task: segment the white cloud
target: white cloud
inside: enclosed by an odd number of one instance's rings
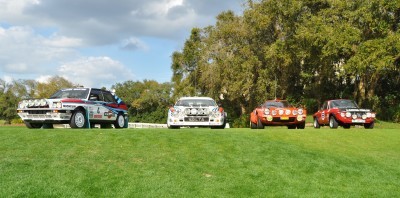
[[[83,58],[79,60],[64,64],[58,68],[59,75],[65,78],[75,84],[78,84],[89,87],[96,87],[100,88],[104,86],[109,87],[117,82],[132,80],[134,77],[133,73],[126,67],[123,64],[108,57],[89,57],[87,58]]]
[[[49,37],[44,37],[35,33],[32,28],[24,26],[14,26],[6,29],[0,27],[0,53],[0,70],[11,74],[34,73],[48,72],[50,66],[69,59],[77,55],[75,49],[71,48],[73,45],[74,47],[81,46],[79,40],[65,37],[60,37],[56,35],[53,35]]]

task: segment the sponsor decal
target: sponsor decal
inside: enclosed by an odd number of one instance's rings
[[[111,111],[107,111],[109,112],[105,112],[104,115],[106,117],[110,118],[114,116],[113,112]]]
[[[97,114],[92,117],[96,119],[101,119],[103,117],[100,113],[100,115]]]
[[[321,115],[321,119],[324,120],[325,118],[325,112],[322,112]]]
[[[78,106],[74,105],[63,105],[63,108],[76,108]]]

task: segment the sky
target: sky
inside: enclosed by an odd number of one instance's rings
[[[65,78],[73,83],[87,87],[110,88],[113,84],[129,81],[155,80],[161,83],[170,81],[172,76],[171,65],[171,56],[173,52],[182,50],[184,43],[189,37],[192,28],[197,27],[201,28],[215,24],[217,15],[223,11],[232,10],[239,16],[243,11],[244,0],[100,0],[0,0],[0,78],[8,82],[21,79],[32,79],[43,83],[50,77],[58,75]]]

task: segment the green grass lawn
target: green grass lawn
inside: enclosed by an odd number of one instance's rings
[[[267,197],[273,196],[284,197],[400,197],[400,131],[397,125],[381,129],[378,124],[376,129],[368,130],[361,128],[331,130],[327,127],[316,129],[308,127],[304,130],[288,130],[284,128],[267,128],[263,130],[237,129],[214,130],[208,129],[182,129],[178,130],[158,129],[88,129],[84,130],[62,129],[52,129],[30,130],[23,127],[0,127],[0,197]]]

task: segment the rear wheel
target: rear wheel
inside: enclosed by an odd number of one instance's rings
[[[118,114],[117,117],[117,118],[114,123],[114,127],[117,128],[123,128],[125,125],[125,119],[123,115],[122,114]]]
[[[314,128],[320,128],[320,124],[319,123],[317,117],[314,118],[314,123],[313,124]]]
[[[338,123],[335,117],[334,116],[330,116],[329,120],[329,124],[330,128],[335,129],[339,128],[338,127]]]
[[[87,122],[86,117],[84,112],[80,110],[76,110],[71,119],[70,124],[71,128],[86,128],[87,124]]]
[[[35,129],[40,128],[44,125],[41,123],[33,123],[25,121],[24,122],[27,128],[31,129]]]

